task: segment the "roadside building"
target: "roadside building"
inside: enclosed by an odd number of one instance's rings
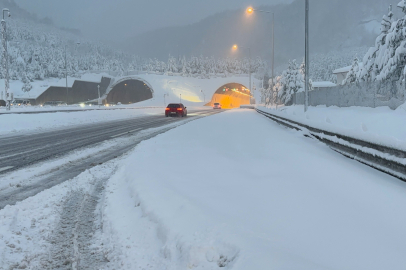
[[[312,82],[312,90],[325,90],[329,88],[335,87],[338,85],[329,81],[320,81],[318,82]]]
[[[351,69],[352,66],[348,66],[346,67],[340,68],[333,71],[333,74],[337,76],[337,83],[338,85],[342,85],[347,75]]]

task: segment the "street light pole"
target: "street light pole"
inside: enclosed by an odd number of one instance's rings
[[[274,80],[274,43],[275,45],[274,38],[274,20],[275,16],[274,12],[270,11],[260,10],[250,7],[245,11],[249,14],[251,14],[255,11],[265,13],[272,13],[272,61],[271,59],[272,66],[271,85],[271,91],[273,94]]]
[[[249,51],[249,83],[250,99],[250,104],[251,102],[251,96],[252,92],[251,81],[251,72],[252,68],[251,63],[251,48],[249,47],[245,47],[241,46],[233,45],[232,49],[236,50],[240,47],[246,49],[250,50]]]
[[[305,5],[305,95],[304,108],[304,112],[307,112],[308,108],[309,96],[309,0],[306,0]]]
[[[7,39],[6,23],[5,19],[4,12],[8,12],[8,17],[12,16],[11,15],[8,8],[4,8],[2,12],[3,15],[1,23],[2,29],[3,57],[5,72],[5,92],[6,106],[6,110],[10,110],[11,108],[11,95],[9,91],[9,79],[8,60]]]
[[[252,89],[251,78],[252,77],[251,74],[252,70],[251,63],[251,49],[249,46],[248,50],[249,48],[249,81],[250,93],[252,93]],[[250,103],[251,105],[251,101],[250,99]],[[250,98],[251,100],[251,97]]]
[[[166,99],[165,99],[168,94],[165,93],[164,96],[164,106],[166,106]]]
[[[180,103],[182,103],[181,93],[180,96]]]
[[[275,57],[274,56],[275,41],[274,36],[274,13],[272,13],[273,16],[272,21],[272,68],[271,89],[272,94],[273,96],[274,82],[274,61]]]

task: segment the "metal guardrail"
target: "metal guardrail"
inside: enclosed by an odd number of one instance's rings
[[[243,109],[255,109],[255,105],[240,105],[240,108]]]
[[[393,176],[401,180],[406,182],[406,151],[354,138],[344,135],[331,132],[316,128],[269,113],[256,108],[256,111],[261,114],[284,126],[303,132],[305,136],[316,139],[326,144],[335,151],[349,158],[353,159],[378,170]]]

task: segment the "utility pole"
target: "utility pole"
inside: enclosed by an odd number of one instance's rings
[[[180,103],[182,103],[181,93],[180,96]]]
[[[8,17],[12,16],[11,15],[8,8],[4,8],[2,12],[3,13],[3,17],[1,23],[2,29],[3,57],[5,72],[5,92],[6,106],[6,110],[10,110],[11,108],[11,94],[9,91],[9,73],[8,60],[7,39],[7,32],[6,23],[5,19],[4,12],[8,12]]]
[[[251,49],[249,46],[248,50],[249,48],[249,83],[250,93],[252,93],[251,77]],[[250,105],[251,103],[251,96],[250,98]]]
[[[309,0],[305,0],[305,93],[304,108],[304,112],[307,112],[308,108],[309,96]]]
[[[66,85],[66,103],[68,106],[68,80],[67,76],[68,78],[67,69],[67,45],[65,45],[65,69]]]
[[[98,103],[99,109],[101,104],[100,93],[100,85],[96,86],[98,87]]]
[[[272,75],[271,84],[271,91],[273,97],[274,81],[274,50],[275,46],[274,31],[274,13],[271,14],[273,15],[272,22],[272,72],[271,77]],[[276,104],[276,99],[275,102]]]

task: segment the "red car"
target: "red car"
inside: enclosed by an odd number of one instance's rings
[[[170,116],[174,116],[183,117],[187,116],[187,107],[180,103],[170,103],[165,110],[165,115],[166,117]]]

